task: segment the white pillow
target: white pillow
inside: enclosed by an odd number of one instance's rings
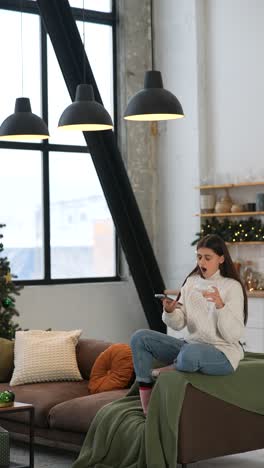
[[[79,370],[76,357],[76,345],[81,334],[82,330],[64,331],[54,331],[30,330],[28,331],[17,331],[15,336],[14,357],[14,371],[9,385],[19,385],[29,383],[72,380],[83,380]]]

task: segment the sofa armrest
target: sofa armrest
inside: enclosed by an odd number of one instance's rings
[[[76,349],[76,355],[79,369],[83,378],[87,380],[89,379],[91,370],[94,363],[99,354],[109,347],[113,343],[100,340],[84,338],[80,338],[78,342]]]
[[[3,338],[0,338],[0,382],[8,382],[11,378],[14,368],[14,341]]]

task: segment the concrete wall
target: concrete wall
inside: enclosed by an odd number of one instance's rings
[[[151,69],[152,48],[151,50],[151,21],[150,0],[132,0],[117,0],[118,21],[117,42],[118,48],[117,65],[118,93],[118,105],[119,117],[118,126],[119,144],[132,186],[151,241],[155,248],[156,237],[156,180],[157,174],[156,167],[156,137],[149,122],[130,122],[123,119],[124,112],[129,99],[137,92],[143,88],[145,71]]]
[[[183,107],[185,118],[178,120],[159,123],[158,154],[158,216],[159,222],[157,227],[158,243],[158,256],[167,286],[172,287],[179,286],[188,272],[195,259],[194,248],[190,248],[190,244],[199,228],[199,221],[194,216],[199,206],[199,193],[193,189],[199,182],[200,139],[199,126],[199,74],[196,5],[196,1],[168,0],[164,2],[154,0],[154,35],[155,67],[161,71],[163,76],[164,87],[174,93],[180,101]]]

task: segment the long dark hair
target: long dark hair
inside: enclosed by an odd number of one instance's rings
[[[209,234],[198,241],[197,246],[197,250],[200,248],[208,248],[212,250],[219,256],[224,256],[224,262],[219,265],[220,272],[222,276],[234,279],[240,283],[243,291],[244,301],[244,324],[248,323],[247,322],[248,316],[248,300],[245,288],[241,280],[235,267],[225,243],[221,237],[215,234]],[[201,270],[197,264],[191,272],[185,279],[182,285],[183,286],[186,282],[189,277],[195,274],[199,274],[202,278]],[[181,294],[180,292],[176,300],[179,300]]]

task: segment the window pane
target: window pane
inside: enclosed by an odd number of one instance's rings
[[[1,201],[0,222],[7,225],[2,231],[4,248],[3,254],[8,256],[11,263],[11,269],[13,273],[17,275],[19,280],[39,279],[43,279],[43,227],[42,204],[42,173],[41,154],[36,151],[15,150],[7,149],[0,149],[0,197]]]
[[[69,2],[72,7],[81,8],[99,11],[104,12],[111,12],[112,8],[112,0],[70,0],[70,2]]]
[[[108,26],[88,23],[85,23],[85,42],[88,59],[90,63],[105,107],[113,117],[113,68],[112,45],[112,28]],[[49,128],[51,137],[49,141],[52,143],[76,145],[85,145],[85,141],[82,132],[59,130],[57,129],[59,118],[66,107],[72,103],[51,43],[48,39],[48,74],[49,114]],[[83,37],[83,23],[77,22],[81,37]]]
[[[104,106],[113,118],[113,64],[112,41],[112,28],[109,26],[90,23],[85,23],[85,45],[86,53],[94,75]],[[83,22],[77,22],[78,29],[81,37],[83,38]]]
[[[115,276],[115,233],[112,220],[92,161],[89,154],[57,153],[50,153],[50,174],[51,234],[51,279],[66,278],[75,278]]]
[[[40,57],[40,44],[39,17],[36,15],[23,13],[21,18],[20,12],[1,10],[0,19],[0,30],[1,56],[1,87],[0,124],[9,115],[14,113],[15,99],[22,96],[30,98],[33,113],[41,116],[41,100]],[[21,42],[21,20],[22,18],[22,45]],[[21,58],[21,45],[23,54],[23,64]],[[32,72],[34,69],[34,79],[32,79]],[[22,87],[22,72],[23,74],[23,90]],[[25,52],[30,50],[30,54]]]
[[[71,100],[64,80],[52,45],[50,40],[48,37],[48,93],[49,127],[50,137],[49,142],[52,143],[70,145],[86,145],[82,132],[58,130],[58,122],[62,113],[67,106],[71,104]]]

